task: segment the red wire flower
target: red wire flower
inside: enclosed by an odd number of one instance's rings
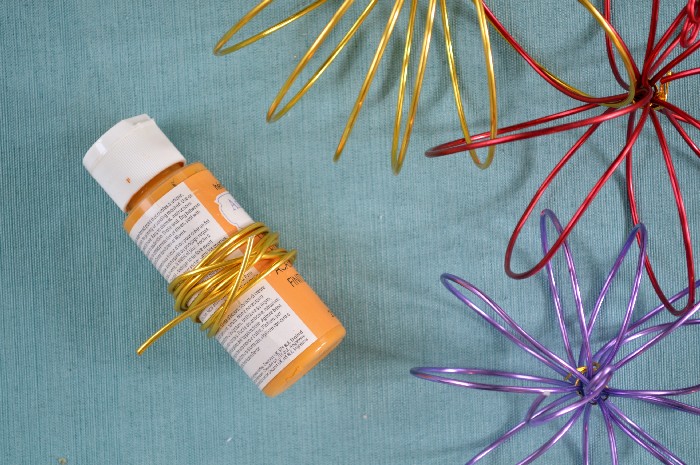
[[[664,129],[661,124],[660,115],[664,116],[694,154],[700,158],[700,149],[687,133],[684,124],[700,129],[700,122],[679,107],[667,101],[669,82],[700,74],[700,68],[677,70],[700,46],[698,35],[700,28],[700,1],[689,0],[660,38],[656,40],[660,0],[652,0],[649,31],[643,63],[638,67],[622,38],[610,23],[611,0],[604,0],[604,18],[607,56],[612,72],[625,93],[601,98],[592,97],[569,86],[554,76],[532,58],[508,32],[489,9],[485,8],[487,19],[532,68],[551,85],[564,94],[585,103],[574,108],[498,130],[498,137],[492,139],[487,132],[473,137],[470,144],[461,139],[432,148],[426,152],[427,156],[434,157],[586,127],[585,131],[557,164],[541,184],[515,227],[508,244],[505,256],[505,270],[510,277],[518,279],[530,277],[540,271],[559,249],[597,194],[618,168],[624,163],[629,206],[633,225],[640,222],[633,177],[633,147],[646,123],[650,120],[657,136],[673,193],[682,232],[689,291],[686,305],[682,308],[675,308],[661,289],[649,257],[645,260],[645,267],[655,291],[666,308],[675,315],[680,315],[692,308],[696,301],[694,263],[690,230],[686,211]],[[626,144],[594,185],[576,211],[553,246],[536,265],[524,272],[513,271],[511,261],[513,249],[522,229],[545,191],[556,177],[583,145],[604,122],[621,117],[627,117]],[[547,126],[543,125],[595,109],[603,109],[598,115],[576,121]],[[628,83],[618,69],[613,52],[613,44],[622,57],[628,77]],[[578,0],[590,10],[588,1]]]

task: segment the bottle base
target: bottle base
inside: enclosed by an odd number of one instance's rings
[[[342,325],[338,325],[320,337],[297,357],[265,386],[261,391],[269,397],[274,397],[283,392],[287,389],[312,369],[324,358],[337,347],[347,333]]]

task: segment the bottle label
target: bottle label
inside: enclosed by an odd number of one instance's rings
[[[169,283],[179,275],[194,268],[210,251],[237,231],[254,222],[225,188],[206,170],[194,174],[175,186],[156,201],[134,222],[126,224],[128,234]],[[304,299],[294,295],[302,285],[315,295],[296,272],[291,276],[285,276],[293,267],[282,265],[290,270],[277,270],[241,296],[233,306],[215,337],[261,390],[299,354],[316,341],[317,337],[293,308],[304,304]],[[218,306],[213,304],[199,316],[204,322]],[[259,272],[252,267],[246,274],[245,281]]]

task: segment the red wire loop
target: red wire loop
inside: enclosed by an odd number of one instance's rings
[[[700,3],[695,0],[689,0],[686,7],[687,13],[689,20],[697,24],[700,23]]]
[[[680,36],[680,45],[685,48],[690,47],[697,40],[698,34],[700,31],[700,3],[695,0],[689,0],[686,9],[686,19],[683,25]]]
[[[488,132],[476,135],[469,144],[460,139],[431,148],[425,154],[429,157],[438,157],[484,147],[544,136],[577,128],[587,128],[546,177],[535,193],[515,227],[506,248],[504,265],[507,275],[516,279],[527,278],[539,272],[562,245],[602,188],[623,163],[631,219],[636,224],[641,221],[634,189],[633,164],[633,148],[647,121],[651,120],[657,138],[672,190],[680,227],[689,289],[686,306],[676,309],[663,290],[652,265],[652,261],[647,255],[645,267],[652,285],[664,306],[674,315],[683,315],[696,304],[695,267],[689,222],[672,157],[659,116],[664,115],[694,155],[700,158],[700,149],[681,124],[686,124],[700,130],[700,122],[683,110],[667,101],[668,84],[673,81],[700,74],[700,68],[686,69],[675,73],[671,71],[700,49],[700,0],[690,0],[656,42],[656,32],[660,1],[652,0],[649,33],[641,72],[632,58],[635,71],[638,75],[635,101],[621,108],[609,108],[604,105],[622,101],[625,93],[601,98],[583,97],[568,90],[541,70],[520,44],[513,38],[490,10],[484,7],[488,18],[496,29],[517,52],[545,81],[564,94],[586,104],[500,129],[494,139]],[[588,192],[554,244],[535,265],[524,271],[514,271],[511,262],[514,249],[522,230],[552,182],[599,127],[607,121],[624,116],[628,118],[625,145]],[[624,81],[616,66],[610,41],[606,34],[606,51],[614,77],[623,88],[629,84]],[[560,122],[560,120],[582,114],[602,107],[602,113],[571,122]],[[610,0],[606,0],[604,17],[610,23]],[[686,49],[667,61],[679,45]],[[625,50],[630,48],[620,39]],[[636,116],[637,111],[642,111],[637,121]]]

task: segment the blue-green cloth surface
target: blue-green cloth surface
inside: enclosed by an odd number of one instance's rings
[[[536,337],[563,354],[544,274],[520,282],[505,277],[502,260],[510,232],[541,181],[583,130],[503,145],[489,170],[477,170],[466,154],[430,160],[422,155],[427,148],[460,137],[446,63],[441,20],[437,15],[418,116],[402,174],[391,175],[389,158],[408,2],[342,158],[334,165],[332,155],[394,2],[380,2],[347,48],[295,108],[274,125],[265,123],[265,112],[288,75],[341,2],[331,1],[301,20],[231,56],[214,57],[213,44],[255,1],[164,2],[67,0],[55,2],[5,1],[0,12],[0,285],[0,461],[4,464],[310,464],[460,464],[522,419],[534,396],[468,390],[422,381],[409,375],[409,368],[422,365],[482,367],[552,375],[458,302],[438,282],[441,272],[458,274],[478,285]],[[123,215],[81,166],[82,155],[116,121],[147,112],[190,161],[203,161],[253,217],[281,232],[282,246],[298,249],[297,268],[345,325],[348,337],[327,359],[284,394],[270,400],[260,393],[223,349],[189,322],[176,328],[139,358],[134,348],[174,315],[164,281],[122,230]],[[579,2],[498,0],[487,3],[537,60],[593,96],[620,92],[608,67],[602,32]],[[634,150],[636,187],[642,219],[649,225],[651,254],[663,287],[673,294],[685,286],[684,258],[668,177],[653,131],[647,128]],[[617,171],[570,236],[587,309],[591,309],[605,276],[631,227],[623,171]],[[572,107],[575,102],[549,88],[492,30],[501,126]],[[699,329],[689,328],[675,334],[615,376],[614,385],[640,389],[681,387],[700,383]],[[604,124],[549,189],[537,209],[550,208],[566,221],[623,145],[625,123],[622,119]],[[483,56],[472,3],[448,2],[467,115],[475,133],[488,129],[488,99]],[[689,463],[700,463],[699,417],[632,402],[619,402],[632,418]],[[700,161],[664,121],[697,250],[700,250]],[[614,2],[614,23],[638,60],[643,54],[650,2]],[[595,343],[614,336],[631,286],[631,259],[605,303]],[[558,423],[524,431],[485,462],[507,464],[522,459],[562,425]],[[537,463],[581,463],[581,430],[579,424]],[[526,227],[514,253],[514,266],[520,271],[540,257],[536,214]],[[699,116],[698,77],[671,83],[668,100]],[[240,33],[240,39],[284,18],[304,2],[276,2]],[[367,3],[357,1],[302,76],[308,79]],[[618,433],[621,464],[657,462]],[[609,463],[602,419],[593,415],[594,463]],[[646,276],[642,283],[635,316],[659,303]],[[663,2],[661,24],[669,24],[684,2]],[[421,38],[428,1],[419,0],[418,31]],[[575,327],[570,299],[566,300],[571,329]],[[700,404],[697,394],[684,400]]]

